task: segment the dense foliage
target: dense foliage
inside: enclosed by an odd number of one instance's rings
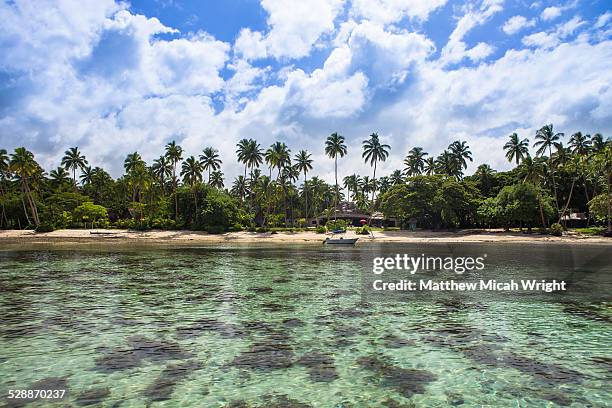
[[[589,223],[607,223],[610,230],[612,162],[612,142],[599,134],[592,136],[575,133],[563,144],[564,133],[555,133],[551,124],[536,131],[533,157],[528,139],[512,133],[504,147],[507,159],[517,167],[499,173],[486,164],[479,165],[474,175],[463,175],[472,156],[466,141],[456,141],[434,159],[420,147],[411,148],[404,161],[405,168],[382,176],[377,173],[378,165],[389,157],[391,147],[383,143],[376,132],[363,141],[362,159],[373,168],[371,176],[343,175],[339,163],[349,152],[344,137],[336,132],[327,137],[324,147],[325,154],[334,162],[334,183],[330,185],[317,177],[308,177],[313,165],[311,153],[301,149],[294,157],[286,143],[276,142],[265,151],[254,139],[242,139],[237,143],[236,157],[245,169],[226,189],[218,151],[211,147],[204,148],[201,155],[184,157],[182,148],[173,141],[167,144],[163,155],[148,165],[136,151],[124,159],[124,174],[116,179],[100,167],[92,167],[77,147],[69,147],[57,168],[47,173],[36,161],[33,153],[22,147],[10,153],[0,149],[0,228],[35,228],[39,231],[67,228],[111,227],[145,229],[188,229],[218,232],[243,229],[264,230],[271,228],[304,227],[313,219],[317,225],[331,220],[330,228],[342,229],[346,224],[336,219],[341,201],[352,201],[360,212],[368,215],[381,210],[386,217],[396,219],[403,227],[412,222],[423,228],[505,227],[548,228],[553,224],[565,225],[565,216],[573,212],[587,213]]]

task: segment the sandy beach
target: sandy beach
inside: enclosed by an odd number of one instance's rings
[[[320,244],[327,236],[313,232],[284,232],[272,233],[234,232],[222,234],[212,234],[196,231],[159,231],[155,230],[143,232],[138,231],[102,229],[84,230],[72,229],[70,230],[58,230],[47,233],[39,233],[29,230],[10,230],[0,231],[0,245],[19,244],[105,243],[112,244],[125,244],[129,243],[178,245],[199,243],[204,244],[230,243],[247,244],[271,243],[275,244],[288,243],[305,243]],[[472,230],[446,231],[375,231],[373,237],[357,235],[351,230],[342,236],[349,237],[360,237],[359,243],[393,243],[460,242],[539,243],[567,243],[612,244],[612,239],[599,236],[592,236],[569,232],[562,237],[542,235],[536,233],[528,234],[520,232],[506,232],[502,230]]]

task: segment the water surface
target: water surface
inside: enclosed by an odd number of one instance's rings
[[[605,406],[610,404],[612,314],[609,301],[595,296],[499,296],[495,294],[440,294],[378,298],[363,291],[363,279],[371,254],[400,252],[425,253],[449,251],[432,245],[387,245],[345,249],[304,246],[277,247],[143,248],[126,249],[95,247],[76,249],[44,248],[0,251],[0,391],[7,406],[25,406],[26,402],[5,399],[7,390],[29,388],[68,388],[67,398],[57,402],[37,400],[27,406],[174,407],[283,407],[540,406]],[[597,273],[609,273],[610,260],[600,247],[580,246],[580,255],[599,260],[592,263],[562,257],[570,249],[553,245],[463,245],[450,250],[477,254],[488,252],[487,278],[505,279],[518,273],[549,272],[571,278],[583,294],[598,285]]]

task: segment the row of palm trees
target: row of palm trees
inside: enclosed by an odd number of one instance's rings
[[[236,146],[237,161],[244,165],[244,173],[235,179],[230,190],[250,212],[262,211],[265,217],[276,213],[281,200],[272,198],[282,196],[285,224],[289,222],[287,206],[295,204],[287,198],[295,191],[294,183],[303,176],[301,191],[304,203],[303,218],[318,214],[327,208],[332,209],[335,218],[341,195],[338,174],[338,162],[348,154],[346,138],[335,131],[326,138],[324,146],[325,154],[334,161],[334,183],[333,190],[317,177],[309,179],[308,175],[313,168],[312,154],[306,150],[299,150],[293,157],[288,146],[282,142],[275,142],[265,151],[255,139],[241,139]],[[535,159],[529,154],[529,140],[513,133],[504,147],[508,161],[514,162],[520,167],[524,180],[550,188],[560,217],[566,213],[576,183],[583,182],[587,202],[589,197],[586,167],[590,154],[602,149],[607,143],[599,133],[591,137],[578,132],[572,135],[566,148],[562,143],[563,133],[556,133],[551,125],[546,125],[537,131],[535,137]],[[377,133],[372,133],[362,144],[361,156],[372,168],[372,175],[361,177],[355,174],[343,177],[343,186],[347,191],[347,197],[357,202],[360,208],[373,211],[377,196],[392,186],[404,182],[407,176],[441,174],[461,180],[472,156],[470,149],[465,141],[455,140],[438,157],[431,156],[420,147],[411,148],[404,160],[405,168],[377,179],[377,166],[389,157],[390,146],[383,143]],[[183,185],[191,187],[195,198],[195,188],[202,182],[207,171],[207,183],[216,188],[223,188],[224,184],[219,152],[211,147],[204,148],[199,156],[183,157],[183,149],[173,140],[165,146],[164,153],[148,167],[138,152],[130,153],[124,161],[125,176],[131,189],[132,202],[141,202],[143,193],[153,182],[159,186],[161,195],[166,196],[168,186],[174,199],[174,215],[179,214],[177,192],[180,179]],[[40,222],[30,184],[45,174],[26,148],[17,148],[9,159],[5,150],[0,151],[0,175],[11,174],[18,182],[24,198],[23,205],[36,224]],[[111,176],[99,167],[92,168],[77,146],[67,149],[61,160],[61,166],[50,172],[50,178],[59,185],[72,173],[72,188],[78,189],[77,172],[81,170],[80,181],[85,186],[101,175]],[[559,203],[556,178],[558,170],[571,168],[577,176],[572,181],[569,197],[565,203]],[[477,171],[478,177],[490,177],[494,171],[483,164]],[[261,165],[267,165],[267,175],[262,174]]]

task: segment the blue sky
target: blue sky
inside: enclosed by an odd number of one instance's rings
[[[400,0],[313,0],[305,3],[280,0],[189,1],[183,0],[131,1],[3,0],[0,6],[0,146],[9,149],[25,144],[48,169],[56,167],[65,148],[78,145],[93,165],[102,165],[119,177],[124,155],[138,150],[148,162],[160,155],[166,142],[175,138],[189,155],[198,155],[206,145],[220,149],[226,176],[232,178],[241,170],[234,157],[235,143],[242,138],[256,138],[265,148],[277,139],[286,142],[292,150],[307,149],[313,153],[316,172],[331,181],[333,163],[323,153],[323,140],[335,130],[348,137],[349,155],[341,161],[341,173],[370,173],[361,159],[360,142],[375,131],[392,147],[390,159],[381,166],[384,173],[399,168],[410,147],[419,146],[436,156],[453,140],[466,140],[474,153],[475,164],[486,162],[499,170],[510,168],[501,149],[510,133],[532,138],[536,129],[550,122],[561,132],[612,133],[612,12],[606,1]]]

